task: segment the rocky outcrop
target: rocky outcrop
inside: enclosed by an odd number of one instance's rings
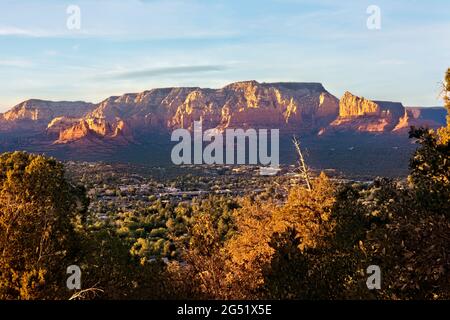
[[[358,97],[347,91],[342,97],[339,102],[339,117],[345,118],[348,117],[378,116],[380,115],[381,107],[374,102],[364,98],[365,97]]]
[[[9,111],[0,115],[0,131],[45,131],[48,125],[56,118],[62,117],[71,118],[79,118],[84,116],[89,112],[94,109],[95,105],[90,103],[82,102],[55,102],[32,99],[18,104]]]
[[[33,99],[30,99],[17,105],[7,112],[2,115],[3,119],[9,121],[29,120],[34,121],[49,121],[54,118],[62,116],[71,117],[83,117],[96,106],[93,103],[79,102],[56,102]]]
[[[59,132],[59,136],[55,143],[59,144],[63,144],[85,139],[91,140],[94,139],[103,139],[118,140],[132,142],[133,138],[132,137],[131,131],[127,124],[122,120],[118,120],[114,122],[108,122],[104,119],[98,118],[88,118],[79,120]]]
[[[75,118],[63,116],[59,117],[57,117],[51,120],[49,124],[47,126],[47,131],[46,129],[47,134],[52,134],[59,135],[59,133],[67,129],[76,124],[79,120],[79,118]]]
[[[374,101],[353,95],[349,92],[346,92],[340,100],[339,105],[339,117],[330,124],[330,129],[333,131],[348,131],[371,132],[387,132],[391,131],[396,127],[400,120],[405,114],[405,108],[401,103],[384,101]]]
[[[411,126],[420,127],[427,127],[432,129],[436,129],[440,127],[445,126],[446,122],[446,110],[441,107],[406,107],[404,116],[399,120],[399,122],[393,130],[394,132],[401,133],[409,131]]]

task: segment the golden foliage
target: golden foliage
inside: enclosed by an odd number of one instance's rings
[[[308,247],[317,247],[322,245],[325,238],[333,231],[333,224],[330,220],[331,209],[335,201],[335,187],[328,177],[323,173],[313,181],[312,191],[304,186],[296,186],[289,191],[287,202],[282,205],[271,202],[261,202],[253,201],[247,198],[243,202],[241,208],[235,211],[235,219],[238,233],[226,243],[225,248],[230,257],[228,265],[234,278],[247,286],[246,290],[252,296],[258,295],[258,291],[264,284],[263,270],[270,264],[275,250],[270,244],[274,235],[285,232],[288,228],[297,230],[297,235],[300,240],[299,249],[304,249]]]
[[[450,68],[448,68],[446,73],[443,91],[443,95],[445,106],[446,108],[448,113],[447,118],[447,126],[442,128],[438,129],[438,134],[440,138],[440,143],[442,144],[446,144],[450,142]]]
[[[288,199],[285,205],[275,212],[274,217],[275,221],[281,221],[276,225],[281,228],[274,231],[281,232],[285,231],[287,227],[292,227],[296,229],[301,240],[300,248],[310,247],[310,248],[323,246],[324,238],[330,235],[333,230],[333,222],[330,218],[332,208],[336,200],[335,195],[336,190],[335,187],[328,177],[322,172],[319,177],[313,181],[313,187],[311,191],[301,186],[294,187],[289,193]]]

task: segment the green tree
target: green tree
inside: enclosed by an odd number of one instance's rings
[[[142,258],[132,256],[128,242],[122,239],[110,228],[105,225],[99,228],[86,227],[82,232],[83,235],[81,245],[82,251],[75,263],[80,266],[82,273],[82,288],[81,292],[91,289],[87,295],[80,295],[79,299],[91,299],[95,298],[104,299],[160,299],[165,298],[166,287],[167,283],[164,276],[165,268],[164,264],[159,260],[152,262]]]
[[[0,154],[0,299],[30,299],[65,298],[68,294],[65,284],[67,266],[73,264],[74,256],[78,253],[79,241],[74,226],[74,222],[82,220],[86,211],[87,201],[82,190],[69,183],[65,178],[62,164],[53,159],[21,152]]]
[[[431,130],[411,128],[410,137],[416,138],[420,146],[416,151],[410,161],[410,179],[419,199],[420,204],[426,208],[440,214],[450,214],[450,67],[446,73],[444,85],[444,99],[445,105],[448,111],[447,120],[447,126],[439,129],[437,133]]]
[[[438,214],[450,215],[450,139],[444,143],[439,141],[439,136],[433,131],[422,129],[412,129],[410,133],[411,137],[416,138],[420,146],[413,155],[410,161],[410,174],[409,178],[417,195],[420,204],[423,208],[434,212]]]

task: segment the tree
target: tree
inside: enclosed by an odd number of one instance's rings
[[[106,299],[159,299],[166,298],[164,293],[166,292],[167,282],[164,275],[165,269],[163,262],[159,260],[151,262],[147,259],[138,258],[133,256],[130,251],[129,244],[118,236],[111,228],[104,226],[98,229],[90,226],[86,226],[82,232],[82,240],[80,244],[82,251],[77,258],[76,263],[82,270],[82,292],[88,289],[94,289],[88,296],[80,296],[79,299],[91,299],[95,298]]]
[[[446,73],[444,82],[443,87],[443,95],[445,106],[447,110],[448,114],[447,115],[447,126],[439,129],[438,132],[441,145],[442,144],[448,144],[450,140],[450,68],[448,68]]]
[[[419,146],[410,160],[409,185],[404,186],[383,180],[367,189],[365,194],[360,193],[360,201],[366,211],[365,217],[371,217],[370,227],[366,231],[366,238],[361,240],[359,247],[362,256],[361,267],[375,264],[380,266],[382,273],[382,289],[373,292],[374,297],[386,299],[448,299],[450,292],[450,249],[450,112],[450,69],[447,69],[444,87],[444,100],[449,113],[446,127],[440,128],[437,132],[423,128],[411,128],[410,137],[416,139]]]
[[[359,239],[364,238],[364,218],[354,201],[358,199],[358,195],[350,192],[348,188],[336,187],[324,173],[312,181],[312,188],[295,187],[290,190],[287,202],[282,208],[274,213],[276,220],[281,220],[286,227],[284,237],[279,236],[272,238],[271,246],[276,248],[270,264],[266,271],[271,277],[266,276],[265,283],[269,288],[268,292],[269,298],[274,294],[280,297],[298,299],[332,299],[355,298],[354,290],[358,288],[358,254],[355,247]],[[297,252],[290,246],[294,243],[298,244]],[[301,285],[287,284],[294,281]],[[289,275],[283,275],[283,268],[287,274],[289,268]],[[289,279],[290,275],[298,279]],[[296,233],[294,239],[293,229]]]
[[[239,289],[235,290],[236,298],[247,299],[254,299],[259,297],[263,294],[262,289],[264,282],[262,273],[264,266],[270,263],[271,257],[274,251],[269,245],[270,239],[275,231],[284,229],[274,220],[273,213],[275,210],[275,205],[269,201],[256,201],[246,196],[241,203],[241,208],[234,211],[234,218],[237,230],[233,237],[228,240],[225,244],[225,249],[229,257],[226,264],[232,275],[232,282],[239,284]]]
[[[1,154],[0,159],[0,299],[24,299],[63,298],[69,296],[65,283],[67,266],[72,265],[79,248],[79,242],[74,227],[74,222],[82,220],[86,211],[87,203],[83,190],[72,185],[65,178],[62,164],[53,159],[21,152]]]
[[[230,298],[230,291],[227,285],[227,281],[226,254],[223,250],[223,245],[221,241],[221,235],[218,227],[214,225],[214,221],[213,217],[207,214],[197,215],[191,226],[189,241],[189,245],[183,248],[182,258],[185,263],[174,262],[170,263],[168,269],[168,278],[170,279],[171,285],[168,293],[170,297],[186,299],[225,299]]]
[[[373,297],[385,299],[448,299],[450,291],[450,276],[448,266],[450,262],[450,222],[447,216],[441,212],[427,209],[421,202],[423,198],[417,198],[414,189],[401,188],[392,183],[385,183],[378,186],[370,187],[366,203],[367,213],[375,218],[367,229],[366,236],[359,245],[360,267],[364,270],[370,265],[378,265],[382,272],[382,289],[372,291]],[[367,291],[363,297],[369,296]]]
[[[445,105],[448,111],[447,120],[447,126],[441,128],[436,132],[422,128],[411,128],[410,135],[411,138],[416,138],[420,146],[416,151],[410,161],[410,174],[409,178],[423,207],[439,214],[450,214],[450,67],[446,73],[443,92]]]
[[[439,214],[450,215],[450,139],[443,143],[439,141],[439,136],[434,132],[429,130],[413,128],[410,133],[411,137],[418,139],[417,141],[420,145],[410,160],[410,172],[409,179],[418,197],[419,203],[422,207]]]
[[[309,298],[309,294],[310,288],[308,271],[309,271],[308,259],[302,253],[299,248],[301,241],[295,228],[289,227],[282,233],[274,233],[269,244],[274,251],[269,265],[265,267],[263,272],[264,280],[264,285],[268,298],[273,299],[305,299]]]
[[[333,233],[335,222],[331,217],[332,209],[335,203],[336,188],[325,174],[322,174],[311,182],[311,189],[307,186],[296,186],[290,189],[287,201],[281,207],[275,203],[254,201],[247,199],[242,203],[242,207],[235,211],[235,217],[237,230],[235,236],[226,243],[226,249],[230,256],[229,263],[232,275],[241,286],[245,298],[270,297],[288,297],[293,298],[330,297],[334,296],[334,292],[324,285],[322,276],[326,273],[329,281],[333,276],[332,271],[338,258],[323,259],[319,261],[320,254],[328,250],[329,240]],[[303,275],[307,275],[308,285],[314,287],[311,291],[287,284],[289,275],[283,275],[281,271],[289,269],[293,272],[292,276],[302,283]],[[306,268],[305,263],[309,266],[307,272],[296,273],[295,266],[288,266],[293,261]],[[294,243],[298,245],[297,252],[293,248]],[[289,253],[291,259],[282,256]],[[332,253],[323,256],[326,258],[331,257]],[[337,291],[342,287],[336,285]],[[314,270],[314,275],[309,274]],[[337,283],[334,278],[333,284]]]
[[[330,219],[335,200],[336,188],[330,179],[322,172],[319,176],[311,182],[311,188],[302,186],[295,186],[289,192],[286,204],[278,210],[274,210],[274,220],[280,222],[275,225],[284,229],[290,226],[295,228],[302,239],[301,248],[312,247],[320,247],[327,236],[333,231],[334,225],[334,221]],[[279,229],[275,231],[284,231]]]
[[[410,185],[406,188],[397,187],[392,184],[383,184],[371,199],[378,214],[384,219],[383,224],[369,230],[366,237],[361,246],[361,250],[366,257],[366,264],[379,264],[384,275],[382,290],[376,292],[377,297],[392,299],[448,299],[450,292],[450,276],[449,272],[450,258],[450,116],[450,67],[447,71],[444,86],[444,101],[449,113],[447,117],[447,126],[435,131],[422,128],[411,128],[410,137],[416,139],[419,146],[410,160],[410,174],[408,178]]]

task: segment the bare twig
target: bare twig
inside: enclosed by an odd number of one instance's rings
[[[94,297],[98,294],[96,293],[103,293],[104,291],[104,290],[97,288],[94,287],[82,290],[81,290],[73,294],[69,299],[70,300],[72,300],[85,299],[88,294],[92,293]]]
[[[293,142],[299,157],[300,172],[301,172],[306,182],[308,190],[312,191],[312,187],[310,178],[308,168],[304,159],[303,154],[300,147],[300,143],[296,137],[297,136],[293,136]]]

